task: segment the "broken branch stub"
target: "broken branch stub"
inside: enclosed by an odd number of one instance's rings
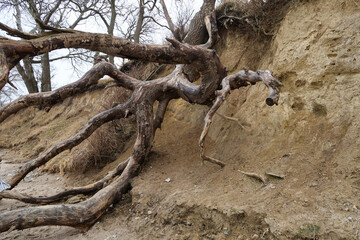
[[[230,90],[246,86],[250,84],[254,84],[261,81],[269,88],[270,96],[266,100],[266,104],[270,106],[277,105],[279,98],[280,94],[279,87],[282,86],[282,83],[272,75],[272,71],[268,70],[259,70],[256,72],[250,70],[246,68],[243,70],[236,73],[228,76],[223,79],[221,83],[222,89],[217,91],[216,92],[216,98],[215,102],[206,115],[204,121],[205,121],[203,130],[200,137],[199,143],[200,151],[200,155],[203,161],[208,161],[220,165],[222,168],[226,164],[212,157],[206,156],[205,151],[204,142],[209,130],[214,115],[219,108],[223,103],[230,92]]]

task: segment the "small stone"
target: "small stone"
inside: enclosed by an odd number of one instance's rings
[[[60,179],[60,177],[57,177],[56,180],[59,181]]]
[[[29,183],[27,182],[32,182],[32,179],[28,178],[24,178],[24,182]]]
[[[165,182],[169,183],[171,180],[172,179],[169,178],[165,179]]]
[[[152,211],[150,210],[146,213],[149,215],[153,214],[152,213]]]
[[[256,234],[254,234],[251,239],[254,240],[259,239],[259,236]]]
[[[224,235],[229,235],[229,232],[228,231],[224,231]]]
[[[314,187],[318,186],[318,183],[317,182],[313,182],[309,184],[310,187]]]
[[[229,191],[226,189],[225,188],[224,193],[227,193]]]

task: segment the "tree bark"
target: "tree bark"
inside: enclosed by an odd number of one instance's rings
[[[16,66],[17,71],[18,71],[22,78],[29,93],[35,93],[39,92],[37,82],[35,78],[33,68],[31,64],[30,59],[27,57],[26,56],[23,60],[24,65],[24,69],[19,62]]]
[[[87,194],[93,192],[102,188],[108,185],[113,178],[122,173],[129,161],[129,158],[121,163],[115,168],[111,171],[102,179],[94,183],[81,187],[77,187],[70,189],[64,191],[59,193],[52,196],[44,197],[35,197],[29,196],[16,192],[13,190],[9,190],[0,192],[0,199],[2,198],[13,199],[21,201],[26,203],[37,204],[44,204],[51,203],[56,201],[61,200],[66,197],[79,194]],[[6,187],[9,189],[9,186]]]
[[[110,0],[111,15],[110,22],[108,29],[108,34],[113,35],[114,35],[114,31],[116,19],[117,14],[116,11],[115,0]],[[114,56],[110,55],[109,60],[110,63],[113,64],[114,64]]]
[[[101,77],[108,75],[112,77],[116,82],[119,86],[125,87],[131,90],[135,89],[135,87],[140,81],[132,78],[126,75],[121,72],[113,65],[104,61],[103,61],[92,67],[83,77],[77,81],[73,83],[66,85],[51,92],[45,93],[38,93],[26,95],[21,97],[5,106],[0,109],[0,123],[11,115],[16,113],[22,109],[31,106],[48,106],[50,107],[59,102],[71,96],[78,94],[83,93],[87,91],[96,84]]]
[[[205,122],[203,130],[201,134],[199,142],[200,152],[200,157],[205,161],[209,161],[222,167],[226,164],[214,158],[210,157],[205,154],[205,149],[204,145],[207,134],[211,125],[213,116],[225,100],[231,89],[235,89],[262,81],[269,89],[270,95],[266,100],[267,105],[271,106],[278,103],[279,98],[280,94],[279,87],[282,86],[282,83],[278,81],[274,76],[273,78],[272,72],[268,70],[260,70],[256,72],[246,69],[234,74],[230,75],[224,78],[221,83],[222,89],[216,92],[217,97],[215,102],[210,109],[207,114],[204,120]]]
[[[128,76],[118,70],[111,63],[101,62],[97,64],[77,82],[51,92],[28,95],[0,109],[0,122],[23,108],[32,105],[44,105],[51,106],[65,98],[85,91],[97,83],[98,79],[105,74],[115,79],[117,84],[133,91],[132,95],[124,104],[118,105],[93,117],[72,137],[53,146],[40,156],[26,163],[9,182],[12,188],[31,171],[47,162],[52,158],[63,151],[74,147],[91,135],[101,125],[114,119],[135,115],[137,126],[137,136],[132,153],[127,162],[126,166],[119,177],[113,180],[122,170],[119,166],[98,182],[74,191],[87,192],[93,189],[100,189],[97,193],[85,201],[77,204],[45,206],[22,209],[0,214],[0,232],[6,231],[10,229],[22,229],[39,226],[50,225],[62,225],[85,229],[89,228],[105,212],[106,208],[127,191],[130,185],[130,181],[143,163],[151,149],[156,129],[160,128],[169,102],[173,99],[182,98],[190,103],[205,104],[211,104],[216,97],[215,103],[207,115],[203,132],[200,138],[201,157],[220,165],[225,163],[205,156],[204,142],[213,116],[231,89],[240,87],[255,82],[262,81],[269,87],[271,95],[266,102],[270,105],[277,104],[279,96],[279,83],[268,70],[255,72],[247,70],[226,77],[225,69],[215,51],[206,49],[216,41],[216,24],[212,15],[215,0],[205,0],[201,10],[190,28],[190,32],[207,29],[211,37],[205,46],[192,46],[173,39],[167,39],[170,44],[165,46],[147,45],[136,43],[105,34],[80,33],[75,31],[66,33],[58,29],[54,29],[58,32],[25,41],[17,41],[6,39],[0,39],[0,83],[6,82],[8,73],[21,59],[27,56],[37,56],[60,48],[82,48],[94,51],[100,51],[110,55],[160,63],[178,64],[173,72],[165,77],[149,81],[139,81]],[[41,199],[18,195],[14,196],[13,192],[4,192],[3,196],[24,201],[30,200],[36,202],[47,201],[62,198],[75,192],[65,191],[49,198]],[[199,44],[203,43],[200,33],[191,33],[188,37],[189,43]],[[194,72],[199,73],[201,80],[199,84],[194,84],[195,76]],[[155,102],[158,103],[155,115],[153,111]],[[222,85],[221,91],[216,91]]]
[[[144,0],[139,0],[139,11],[138,18],[135,30],[134,37],[134,41],[135,43],[139,43],[140,41],[140,36],[143,24],[145,11],[145,7]]]
[[[41,80],[41,92],[46,92],[51,91],[51,81],[50,64],[49,53],[45,53],[41,58],[42,73]]]

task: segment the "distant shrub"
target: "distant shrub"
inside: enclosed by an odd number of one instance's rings
[[[279,25],[279,24],[284,17],[290,5],[293,0],[226,0],[222,0],[222,1],[216,12],[217,14],[217,19],[226,27],[230,24],[234,24],[238,27],[244,31],[251,33],[255,33],[259,35],[273,36]]]

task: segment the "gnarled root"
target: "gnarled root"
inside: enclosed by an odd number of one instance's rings
[[[19,169],[18,173],[11,178],[8,183],[12,188],[16,186],[29,172],[45,164],[51,159],[60,153],[68,149],[71,149],[81,143],[85,139],[91,135],[95,130],[105,123],[115,119],[118,119],[124,117],[128,114],[127,108],[127,104],[123,104],[117,106],[113,108],[98,114],[91,119],[80,129],[78,133],[68,139],[53,146],[40,156],[28,162]]]
[[[221,161],[216,159],[208,156],[207,157],[205,153],[204,142],[209,130],[214,115],[219,108],[225,100],[231,89],[239,88],[242,87],[261,81],[268,87],[270,92],[270,96],[266,99],[266,103],[270,106],[278,104],[279,96],[279,87],[283,85],[276,78],[272,76],[272,72],[269,70],[260,70],[256,72],[249,70],[246,67],[245,69],[235,74],[230,75],[224,78],[221,83],[222,89],[216,92],[217,97],[213,105],[208,112],[204,120],[205,122],[203,130],[200,137],[199,143],[200,151],[200,155],[203,161],[208,161],[217,164],[222,167],[226,165]]]
[[[98,190],[104,187],[109,184],[111,180],[122,172],[130,160],[128,159],[119,164],[116,168],[109,172],[105,177],[98,181],[94,183],[81,187],[76,187],[64,191],[59,193],[52,196],[44,197],[34,197],[25,195],[18,192],[14,190],[7,190],[0,193],[0,198],[15,199],[26,203],[37,204],[45,204],[55,202],[65,198],[66,197],[75,195],[80,194],[87,194]]]
[[[134,87],[139,81],[128,76],[119,71],[115,66],[105,61],[102,61],[95,65],[87,72],[78,81],[74,82],[52,91],[48,92],[36,93],[25,95],[3,107],[0,108],[0,123],[13,114],[15,114],[22,109],[26,108],[30,106],[52,106],[61,101],[71,96],[89,91],[90,88],[97,84],[99,79],[106,75],[113,77],[116,82],[117,86],[123,86],[129,89],[133,89]],[[0,52],[0,58],[1,56],[1,50]],[[5,65],[0,65],[0,67]],[[1,75],[1,69],[0,72]]]
[[[38,226],[51,225],[57,225],[70,226],[81,229],[86,229],[92,226],[111,204],[119,198],[123,194],[127,192],[130,185],[130,179],[134,174],[138,166],[135,160],[131,159],[121,176],[112,183],[98,192],[86,201],[76,204],[56,205],[33,207],[16,210],[0,214],[0,232],[8,231],[12,226],[15,229],[24,229]]]
[[[123,194],[127,192],[130,186],[130,181],[136,174],[137,169],[144,161],[152,146],[153,136],[153,125],[154,127],[152,108],[152,102],[142,101],[136,105],[135,108],[138,130],[137,138],[135,142],[133,151],[125,168],[119,178],[118,178],[110,184],[99,191],[95,195],[83,202],[75,204],[71,204],[33,207],[16,210],[0,214],[0,232],[7,231],[13,227],[15,229],[23,229],[40,226],[51,225],[58,225],[71,226],[76,228],[85,229],[91,227],[110,205],[116,201]]]

